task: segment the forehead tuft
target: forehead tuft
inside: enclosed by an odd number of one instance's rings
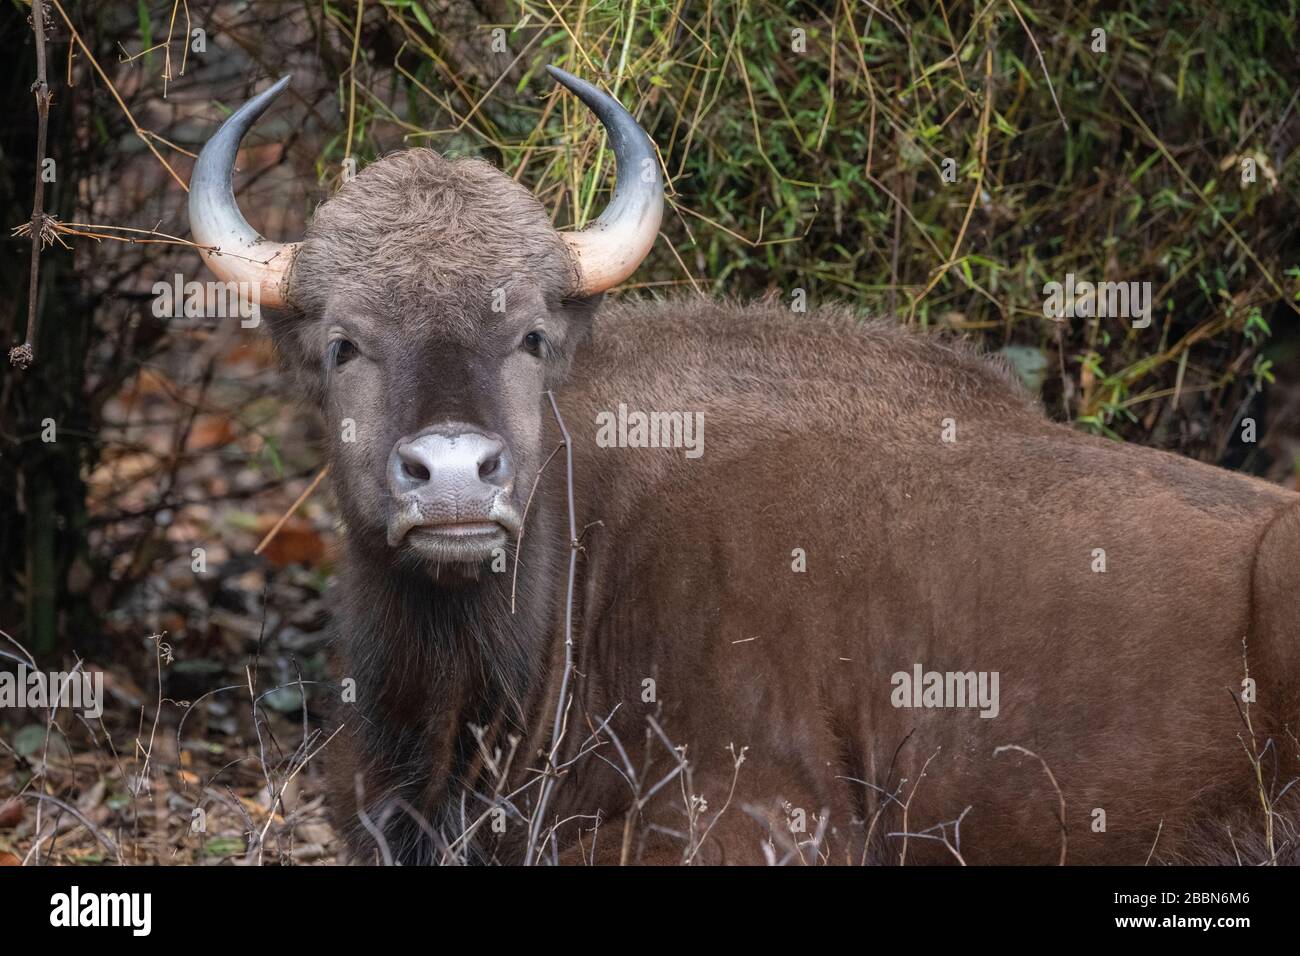
[[[336,297],[369,302],[382,309],[401,310],[438,298],[482,297],[484,290],[511,279],[535,285],[547,299],[567,292],[573,281],[572,260],[540,203],[526,189],[489,163],[475,159],[447,159],[428,149],[410,149],[387,156],[367,167],[318,208],[295,260],[290,280],[292,300],[305,311],[320,313]]]

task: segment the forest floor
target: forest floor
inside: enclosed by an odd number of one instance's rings
[[[298,508],[256,556],[255,550],[311,483],[317,469],[309,419],[278,395],[278,374],[266,343],[238,344],[215,332],[195,336],[194,353],[166,358],[111,402],[105,417],[116,424],[118,444],[89,477],[94,548],[112,561],[88,583],[107,627],[63,660],[34,660],[16,642],[0,639],[0,651],[39,672],[72,671],[103,677],[103,715],[91,718],[79,710],[0,709],[0,864],[254,864],[335,862],[336,842],[322,810],[322,716],[326,712],[325,597],[336,540],[333,516],[323,487]],[[192,377],[184,371],[195,356],[214,373]]]

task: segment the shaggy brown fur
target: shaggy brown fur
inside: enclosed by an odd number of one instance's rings
[[[271,317],[275,338],[328,420],[336,495],[348,529],[336,619],[341,676],[356,680],[357,701],[341,706],[333,760],[335,817],[359,860],[522,859],[541,790],[534,775],[560,691],[567,556],[563,453],[540,475],[521,550],[516,608],[511,612],[512,574],[481,565],[431,566],[385,543],[384,463],[395,441],[439,421],[462,421],[503,435],[517,461],[520,508],[559,436],[543,391],[553,387],[573,441],[576,521],[583,533],[575,601],[573,698],[559,760],[571,760],[546,810],[544,858],[635,860],[951,862],[955,854],[928,836],[959,837],[966,862],[1055,863],[1066,832],[1070,862],[1218,859],[1230,859],[1228,826],[1254,825],[1247,851],[1264,825],[1253,771],[1242,747],[1243,637],[1260,694],[1249,710],[1271,800],[1298,774],[1296,589],[1300,582],[1300,498],[1268,484],[1152,450],[1087,437],[1050,422],[1003,372],[969,350],[829,309],[799,316],[775,305],[740,306],[698,299],[610,307],[564,299],[573,268],[538,204],[499,171],[412,150],[377,162],[320,209],[293,268],[294,311]],[[628,407],[704,414],[705,454],[692,461],[680,449],[598,448],[596,415]],[[1001,712],[987,720],[972,709],[900,709],[891,704],[891,674],[924,670],[998,672]],[[690,779],[673,779],[636,811],[629,768],[646,790],[677,765],[671,745],[686,748]],[[337,370],[322,366],[331,334],[347,334],[361,356]],[[529,328],[546,329],[544,357],[521,356],[514,343]],[[1277,847],[1293,832],[1295,787],[1278,804]],[[1057,821],[1058,796],[1040,762],[1002,745],[1032,749],[1052,769],[1066,805]],[[505,833],[476,820],[499,805]],[[505,287],[507,311],[492,311],[491,290]],[[356,423],[356,442],[337,439],[346,418]],[[957,441],[941,440],[949,418]]]

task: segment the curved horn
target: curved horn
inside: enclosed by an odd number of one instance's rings
[[[260,293],[260,305],[278,307],[285,303],[286,291],[283,287],[297,244],[267,241],[249,225],[240,212],[233,193],[232,172],[239,145],[247,131],[289,83],[290,77],[286,76],[248,102],[228,118],[202,149],[191,174],[188,210],[193,239],[200,247],[200,254],[213,273],[223,280],[256,283]]]
[[[598,218],[582,231],[561,234],[577,263],[579,294],[590,295],[609,289],[633,273],[652,247],[662,219],[664,191],[658,159],[649,137],[615,98],[589,83],[553,66],[547,66],[548,72],[592,110],[606,129],[616,162],[616,180],[612,200]]]

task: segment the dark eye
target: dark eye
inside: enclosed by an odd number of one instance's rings
[[[334,340],[330,343],[328,357],[328,365],[333,368],[341,367],[351,360],[359,355],[359,351],[351,341],[342,338]]]
[[[525,350],[534,355],[540,355],[545,345],[545,336],[539,331],[535,330],[527,333],[523,339],[522,345]]]

